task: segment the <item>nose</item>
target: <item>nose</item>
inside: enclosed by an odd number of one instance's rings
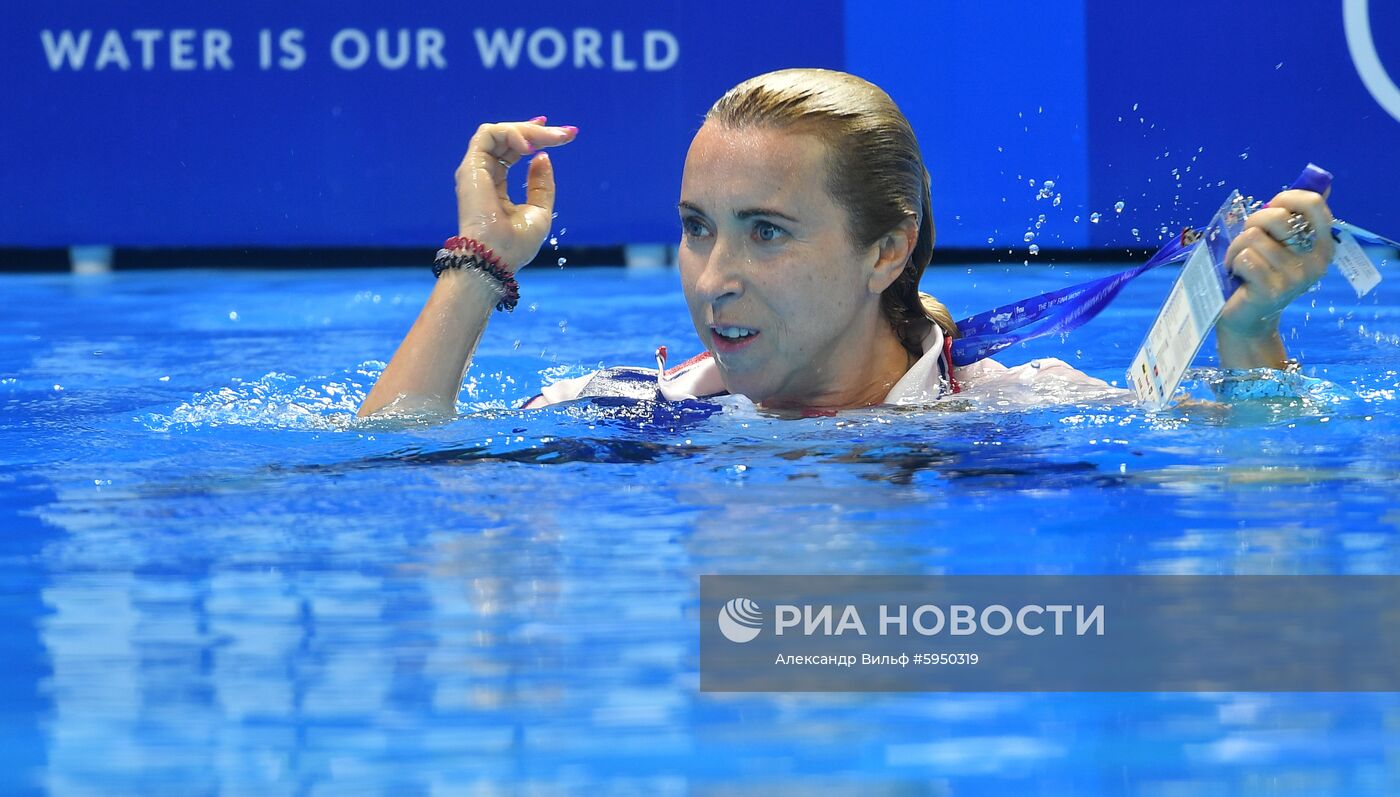
[[[711,247],[695,282],[695,289],[698,297],[713,307],[719,307],[741,296],[744,289],[743,272],[741,266],[743,262],[743,255],[721,237]]]

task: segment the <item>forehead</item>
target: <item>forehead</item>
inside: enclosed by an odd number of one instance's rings
[[[733,207],[765,207],[779,205],[793,209],[831,204],[826,189],[827,163],[825,142],[810,134],[760,128],[731,129],[706,122],[693,140],[685,162],[681,198],[712,211]]]

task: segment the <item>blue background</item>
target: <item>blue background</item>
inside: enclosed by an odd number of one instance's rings
[[[685,148],[705,109],[723,90],[751,74],[788,65],[843,67],[883,85],[910,115],[928,157],[941,247],[991,248],[998,259],[1023,259],[1028,231],[1042,247],[1147,247],[1185,223],[1202,221],[1230,187],[1268,195],[1312,159],[1337,174],[1337,215],[1393,235],[1400,223],[1393,210],[1400,169],[1400,125],[1366,91],[1347,51],[1340,4],[1303,2],[1131,4],[1094,0],[1062,3],[810,2],[798,6],[720,2],[704,6],[635,2],[488,7],[446,3],[190,4],[166,0],[122,8],[86,1],[10,8],[0,29],[0,157],[0,246],[58,246],[87,243],[146,246],[431,245],[453,231],[451,174],[478,122],[541,115],[582,128],[579,141],[556,154],[564,245],[670,241],[676,236],[674,205]],[[680,60],[666,72],[574,69],[571,57],[557,68],[484,69],[477,55],[472,30],[590,27],[624,34],[628,58],[640,58],[643,30],[666,29],[680,42]],[[338,68],[328,52],[335,31],[436,27],[445,37],[446,69]],[[227,29],[234,70],[171,71],[167,41],[170,28]],[[258,30],[304,29],[307,62],[297,71],[258,68]],[[93,31],[86,69],[52,71],[44,54],[41,29]],[[1393,78],[1400,77],[1400,8],[1378,3],[1370,14],[1377,47]],[[130,70],[91,68],[103,31],[119,29],[134,63]],[[165,30],[152,71],[142,71],[130,30],[143,27]],[[1036,198],[1046,178],[1056,181],[1051,197]]]

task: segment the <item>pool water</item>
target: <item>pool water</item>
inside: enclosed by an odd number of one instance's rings
[[[433,282],[424,270],[130,273],[99,277],[11,276],[0,280],[0,710],[0,794],[446,794],[1255,795],[1400,794],[1400,698],[1393,694],[703,694],[698,691],[696,609],[700,574],[1396,574],[1400,566],[1400,278],[1358,301],[1334,274],[1284,316],[1291,352],[1334,387],[1312,398],[1148,413],[1126,402],[948,402],[928,410],[870,409],[805,420],[769,416],[741,400],[663,407],[610,400],[517,411],[543,380],[581,374],[601,364],[647,364],[660,343],[678,360],[697,350],[675,272],[545,268],[524,272],[521,307],[492,321],[467,380],[460,419],[428,426],[354,422],[353,412],[419,309]],[[1139,280],[1101,317],[1071,336],[1005,352],[1004,363],[1057,355],[1091,374],[1119,382],[1174,276],[1165,269]],[[924,282],[960,315],[1106,273],[1092,266],[989,266],[932,268]]]

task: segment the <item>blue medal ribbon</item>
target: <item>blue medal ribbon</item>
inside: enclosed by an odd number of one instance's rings
[[[1205,230],[1188,229],[1153,255],[1146,263],[1123,272],[1038,295],[971,316],[957,322],[959,337],[952,344],[952,361],[955,366],[967,366],[1013,345],[1053,334],[1067,334],[1097,316],[1127,284],[1153,269],[1187,260]],[[1330,185],[1333,175],[1310,163],[1290,188],[1323,193]],[[1399,243],[1341,221],[1333,229],[1334,237],[1343,229],[1352,233],[1360,243],[1400,247]],[[1227,298],[1241,282],[1232,275],[1225,289]]]

